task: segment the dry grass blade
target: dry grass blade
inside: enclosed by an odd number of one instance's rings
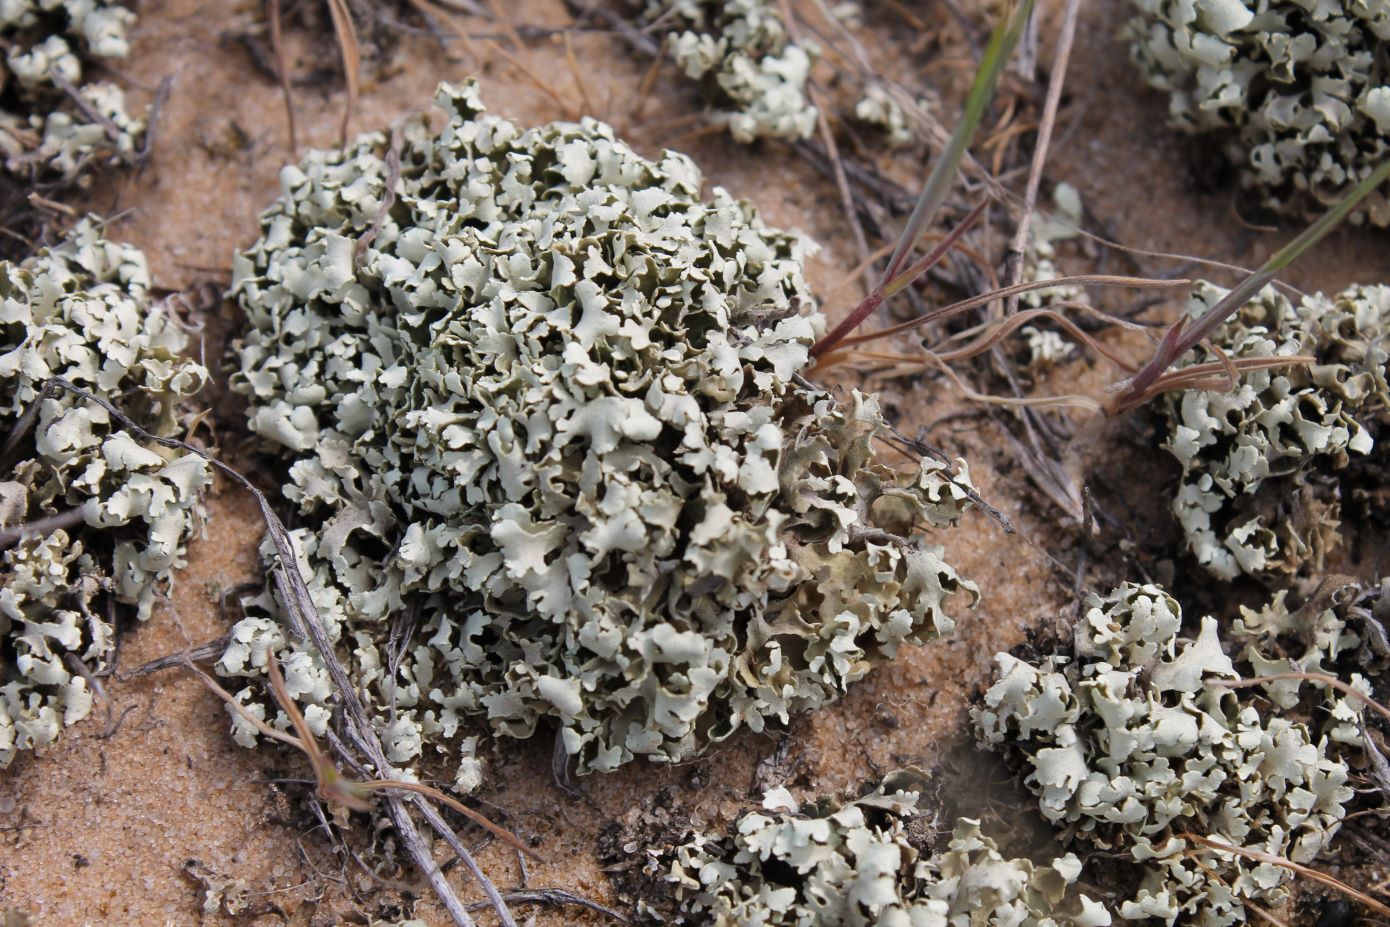
[[[1032,14],[1034,0],[1023,0],[1010,18],[1002,18],[992,34],[990,43],[978,68],[961,119],[945,150],[938,158],[916,203],[880,283],[884,286],[896,278],[921,234],[931,222],[943,202],[960,164],[993,97],[997,81]]]
[[[868,260],[871,250],[857,211],[834,136],[826,114],[826,109],[813,82],[808,82],[807,91],[810,102],[816,109],[817,128],[828,155],[837,187],[841,198],[841,204],[861,262]],[[779,0],[779,9],[793,45],[805,46],[798,23],[788,0]]]
[[[1053,308],[1038,308],[1021,311],[986,326],[984,333],[962,347],[947,351],[936,349],[931,350],[937,360],[953,363],[976,356],[989,350],[1023,326],[1035,320],[1043,319],[1051,322],[1064,330],[1080,343],[1121,369],[1132,372],[1135,368],[1129,361],[1094,338],[1083,330],[1074,322]],[[876,355],[871,352],[855,352],[860,356],[871,358],[888,359],[891,355]],[[912,355],[891,356],[898,362],[908,362],[914,359]],[[1083,310],[1092,308],[1081,304],[1054,304]]]
[[[1059,286],[1077,285],[1167,289],[1188,286],[1190,281],[1183,279],[1168,281],[1112,275],[1076,275],[1020,284],[995,290],[933,310],[916,318],[872,333],[844,338],[839,344],[847,347],[893,336],[933,322],[944,320],[981,305],[1016,294]]]
[[[1334,689],[1372,709],[1390,721],[1390,709],[1336,677],[1327,674],[1312,672],[1296,672],[1292,671],[1239,680],[1210,680],[1207,684],[1228,688],[1242,688],[1286,680],[1305,681],[1327,686]]]
[[[308,753],[304,741],[273,728],[257,717],[206,673],[189,659],[180,655],[179,663],[195,675],[207,689],[234,710],[236,714],[253,727],[264,736]]]
[[[359,264],[367,250],[379,235],[386,218],[395,204],[397,187],[401,178],[401,169],[400,158],[403,141],[400,125],[392,125],[385,160],[386,172],[383,194],[380,206],[367,230],[359,237],[354,248],[354,262]]]
[[[267,671],[276,700],[287,716],[300,741],[300,747],[309,759],[314,770],[318,784],[318,794],[327,801],[361,812],[370,811],[371,805],[364,794],[373,791],[397,790],[411,792],[436,800],[459,812],[518,850],[541,862],[546,862],[515,835],[437,789],[419,783],[389,779],[358,781],[345,778],[319,746],[316,739],[286,686],[275,655],[268,651],[266,655]]]
[[[56,531],[82,524],[85,519],[85,509],[75,508],[54,515],[16,526],[0,529],[0,550],[23,540],[50,535]]]
[[[371,803],[354,788],[352,783],[344,779],[332,762],[318,745],[317,740],[287,689],[276,656],[267,647],[266,658],[267,672],[276,700],[288,718],[300,742],[300,748],[309,760],[314,771],[317,784],[317,794],[331,804],[336,804],[358,812],[371,811]]]
[[[445,805],[468,818],[505,842],[518,851],[543,864],[549,863],[547,859],[530,848],[516,835],[494,823],[485,816],[431,786],[402,780],[384,779],[350,783],[351,787],[367,791],[377,791],[396,790],[410,792],[426,797]]]
[[[1231,374],[1258,370],[1310,365],[1316,362],[1316,358],[1309,355],[1290,355],[1282,356],[1232,359],[1228,357],[1218,361],[1192,365],[1165,374],[1147,388],[1138,398],[1139,405],[1165,392],[1185,390],[1224,390],[1232,387]]]
[[[910,256],[943,204],[994,94],[998,79],[1032,14],[1035,0],[1023,0],[994,29],[989,46],[977,70],[965,103],[964,111],[944,150],[935,161],[896,244],[895,248],[879,281],[848,318],[812,347],[811,356],[818,357],[846,342],[846,336],[891,296],[904,288],[939,259],[939,255],[929,262],[925,259],[909,266]],[[985,204],[980,205],[969,221],[975,221]],[[828,152],[833,165],[839,160],[835,152]],[[965,229],[960,227],[954,235],[958,239]],[[842,164],[840,173],[835,174],[837,181],[842,179]]]
[[[938,263],[980,217],[988,205],[987,201],[979,204],[928,253],[898,278],[903,284],[892,289],[881,285],[877,287],[843,320],[828,334],[813,345],[810,353],[813,358],[818,358],[838,345],[852,343],[853,339],[846,340],[850,333],[856,328],[886,300],[918,275]],[[890,286],[899,283],[894,280]]]
[[[565,890],[550,888],[516,890],[505,894],[505,899],[512,904],[567,906],[581,907],[609,917],[620,923],[629,923],[628,919],[619,913],[603,905]],[[480,902],[469,906],[471,910],[481,910],[487,903]]]
[[[354,112],[360,89],[360,47],[351,13],[345,0],[327,0],[337,41],[340,49],[348,97],[340,127],[340,144],[347,145],[350,122]]]
[[[1325,214],[1267,260],[1260,269],[1239,283],[1189,325],[1187,317],[1180,318],[1171,328],[1148,363],[1118,391],[1107,407],[1107,414],[1114,416],[1142,405],[1155,395],[1154,386],[1174,363],[1205,339],[1273,279],[1278,272],[1290,266],[1326,237],[1363,200],[1390,177],[1390,159],[1387,159]]]
[[[1070,58],[1079,16],[1080,0],[1068,0],[1048,88],[1025,193],[1023,212],[1019,219],[1008,255],[1006,281],[1011,285],[1020,282],[1029,232],[1058,110]],[[1007,300],[1006,316],[1017,311],[1017,296]]]
[[[450,11],[441,8],[428,0],[408,0],[426,20],[433,19],[445,25],[461,42],[466,53],[477,61],[481,60],[475,49],[469,33]]]
[[[923,359],[946,375],[961,392],[969,399],[983,404],[1011,408],[1062,408],[1079,409],[1094,412],[1100,410],[1100,403],[1091,397],[1079,394],[1033,397],[1003,397],[981,392],[972,387],[947,363],[929,351],[924,351]]]
[[[272,50],[275,60],[277,77],[285,104],[291,153],[298,152],[297,129],[291,82],[288,73],[288,65],[284,45],[282,19],[281,0],[267,0],[267,18]]]
[[[62,76],[55,69],[49,76],[50,80],[69,97],[72,102],[89,121],[102,128],[112,145],[114,154],[127,165],[135,165],[132,157],[121,148],[123,134],[121,129],[104,113],[93,105],[87,98],[82,95],[81,91]]]
[[[1366,906],[1382,917],[1390,917],[1390,907],[1327,874],[1278,856],[1249,848],[1235,846],[1187,832],[1175,834],[1178,838],[1192,842],[1210,849],[1227,852],[1261,862],[1277,866],[1311,879],[1342,893]]]

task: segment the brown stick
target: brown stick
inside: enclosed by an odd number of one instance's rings
[[[1041,178],[1048,154],[1077,26],[1080,0],[1068,0],[1048,88],[1027,184],[1023,208],[1007,257],[1006,286],[1018,283],[1021,277],[1032,216],[1035,210]],[[1011,315],[1017,311],[1018,295],[1007,298],[1006,315]]]
[[[825,108],[813,83],[808,81],[807,91],[811,104],[816,108],[818,130],[828,155],[844,212],[849,224],[861,262],[869,260],[870,248],[857,211],[837,145],[830,127]],[[796,45],[802,45],[800,30],[788,0],[779,0],[779,7],[791,42]]]
[[[318,650],[336,688],[345,721],[344,729],[350,741],[377,769],[391,768],[389,761],[347,672],[339,661],[305,582],[295,566],[298,561],[292,539],[262,492],[239,471],[205,451],[180,440],[154,434],[136,424],[116,406],[61,377],[51,377],[44,385],[45,394],[54,389],[65,389],[105,409],[131,433],[165,447],[187,451],[203,459],[248,491],[256,501],[279,559],[272,573],[276,591],[288,619],[289,630],[302,642],[307,638]],[[473,920],[433,858],[431,846],[422,838],[401,797],[387,794],[387,812],[413,861],[424,873],[457,927],[475,927]],[[515,921],[503,902],[496,910],[505,927],[515,927]],[[484,873],[479,881],[488,882]]]
[[[1190,285],[1190,280],[1182,279],[1168,281],[1109,275],[1077,275],[1021,284],[996,290],[931,311],[917,318],[871,333],[844,338],[840,343],[844,347],[892,336],[937,321],[950,317],[996,299],[1039,289],[1076,284],[1104,286],[1146,287],[1157,288],[1175,288]]]
[[[1326,674],[1311,672],[1286,672],[1237,681],[1221,680],[1212,680],[1208,684],[1229,688],[1240,688],[1264,684],[1284,680],[1295,680],[1313,682],[1333,688],[1371,708],[1385,718],[1390,721],[1390,710],[1378,702],[1339,679]]]
[[[1235,854],[1251,859],[1280,867],[1314,880],[1343,893],[1361,903],[1383,917],[1390,917],[1390,908],[1373,898],[1363,893],[1330,875],[1281,857],[1258,850],[1230,845],[1188,832],[1175,834],[1180,839],[1188,840],[1199,845],[1212,849]]]
[[[21,525],[0,529],[0,550],[28,538],[50,535],[57,531],[80,524],[84,521],[85,515],[84,510],[79,507]]]
[[[347,100],[340,126],[340,143],[346,147],[350,125],[360,91],[360,47],[351,13],[346,4],[346,0],[328,0],[329,10],[340,51],[347,92]]]
[[[281,0],[267,0],[267,15],[272,51],[275,57],[276,71],[286,109],[291,155],[296,154],[298,150],[296,117],[293,102],[293,94],[284,47],[281,10]]]

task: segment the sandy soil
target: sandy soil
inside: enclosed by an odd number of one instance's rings
[[[985,593],[952,639],[909,650],[857,687],[840,705],[795,721],[787,734],[738,736],[697,762],[675,768],[641,765],[579,781],[574,795],[554,783],[549,743],[492,744],[483,799],[515,831],[537,842],[551,862],[519,872],[514,855],[493,843],[479,857],[500,886],[559,887],[612,905],[617,902],[599,852],[600,835],[614,824],[649,825],[663,814],[708,824],[727,821],[744,808],[755,782],[823,793],[848,791],[904,762],[944,767],[944,791],[964,790],[988,806],[991,794],[979,784],[1004,774],[959,749],[968,699],[988,677],[993,653],[1056,630],[1072,614],[1073,588],[1184,568],[1161,558],[1174,536],[1151,499],[1137,501],[1128,527],[1138,545],[1122,550],[1115,530],[1082,553],[1079,530],[1041,497],[995,419],[971,415],[934,429],[932,441],[967,458],[981,492],[1018,530],[1013,537],[981,512],[942,538],[953,560]],[[107,736],[100,718],[71,729],[56,746],[0,772],[0,913],[23,910],[35,924],[326,924],[392,916],[401,896],[336,858],[304,807],[306,766],[299,757],[278,750],[244,751],[230,740],[225,710],[188,674],[176,670],[106,686],[117,728]],[[261,3],[250,1],[147,0],[122,78],[148,95],[165,75],[175,75],[154,159],[138,177],[112,180],[91,193],[90,206],[106,213],[130,209],[114,234],[145,248],[159,285],[174,290],[224,279],[232,251],[255,240],[257,214],[277,193],[277,170],[290,159],[282,101],[239,37],[264,45]],[[819,292],[829,292],[857,261],[834,185],[782,146],[740,149],[720,135],[690,135],[691,96],[666,68],[639,113],[636,90],[648,66],[614,36],[574,34],[574,69],[561,39],[532,38],[519,57],[555,97],[533,88],[514,66],[496,59],[479,70],[468,57],[451,58],[430,37],[398,34],[392,49],[368,66],[353,128],[382,127],[428,104],[436,81],[479,73],[491,109],[526,124],[591,112],[609,119],[648,153],[670,141],[695,155],[710,180],[756,202],[772,224],[802,228],[825,246],[811,273]],[[1283,238],[1243,224],[1230,191],[1208,181],[1215,152],[1163,130],[1164,100],[1139,89],[1115,33],[1124,16],[1119,4],[1091,2],[1078,41],[1048,177],[1080,188],[1095,233],[1133,247],[1254,265]],[[216,594],[254,576],[260,525],[249,499],[223,484],[210,500],[210,518],[167,607],[123,638],[119,667],[126,669],[224,632]],[[301,144],[332,145],[344,103],[328,36],[292,26],[288,30],[296,74],[312,76],[295,91]],[[929,27],[918,53],[889,45],[886,54],[940,89],[949,111],[961,92],[954,74],[969,50],[945,3],[907,3]],[[1385,235],[1349,229],[1287,276],[1299,287],[1332,288],[1384,276]],[[1144,425],[1129,423],[1092,476],[1100,498],[1123,498],[1139,466],[1158,491],[1175,472],[1143,449]],[[907,433],[971,407],[940,377],[883,386],[890,413]],[[201,911],[202,888],[186,871],[189,860],[218,877],[245,881],[249,910],[237,919]],[[1190,273],[1188,261],[1098,251],[1072,259],[1071,268],[1155,275]],[[514,23],[564,25],[569,18],[559,0],[516,0],[506,10]],[[1058,389],[1098,391],[1115,373],[1083,360],[1053,379]],[[544,908],[536,924],[607,923],[602,916]],[[865,30],[873,41],[902,37],[902,21],[885,12]],[[1048,3],[1039,61],[1049,63],[1058,3]],[[242,448],[237,420],[221,421],[223,446],[235,456]],[[919,168],[907,157],[881,167],[907,182]],[[445,923],[428,897],[415,910],[428,925]],[[222,345],[210,334],[202,347],[213,364]],[[463,896],[478,898],[477,887],[454,875]]]

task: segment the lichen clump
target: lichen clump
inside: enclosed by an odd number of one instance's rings
[[[1316,293],[1295,304],[1271,287],[1264,290],[1212,336],[1211,342],[1228,357],[1238,360],[1290,356],[1312,357],[1312,364],[1291,364],[1245,373],[1233,389],[1193,390],[1170,395],[1159,404],[1167,426],[1166,446],[1184,470],[1172,507],[1194,556],[1212,573],[1226,580],[1240,575],[1275,576],[1320,567],[1326,553],[1341,541],[1337,523],[1342,494],[1335,475],[1353,457],[1371,453],[1374,444],[1367,424],[1390,414],[1390,286],[1355,286],[1331,298]],[[1198,315],[1224,294],[1210,284],[1199,284],[1188,313]],[[1202,346],[1185,363],[1217,363],[1218,355]]]
[[[370,134],[343,151],[317,153],[282,174],[282,198],[263,216],[263,238],[236,262],[233,293],[248,315],[233,385],[250,399],[250,427],[289,461],[285,498],[297,509],[299,566],[353,673],[376,706],[392,762],[413,763],[427,744],[458,757],[457,735],[467,715],[484,715],[495,732],[525,738],[551,718],[581,771],[611,769],[635,757],[679,761],[736,730],[828,703],[901,645],[948,630],[944,600],[969,586],[922,537],[922,528],[952,525],[970,502],[969,477],[934,461],[894,473],[874,463],[874,439],[886,429],[876,401],[856,393],[842,402],[799,379],[820,318],[807,312],[800,238],[764,227],[750,208],[717,189],[704,201],[695,164],[674,152],[648,162],[593,120],[524,129],[483,113],[473,83],[440,91],[449,122],[436,134],[418,121],[405,130],[393,202],[387,202],[388,137]],[[219,668],[225,674],[258,674],[269,646],[285,644],[267,595],[238,626]],[[322,724],[330,688],[314,653],[287,656],[290,686]]]
[[[807,87],[815,51],[793,43],[775,2],[764,0],[649,0],[644,19],[671,33],[667,43],[671,56],[688,77],[698,82],[707,100],[717,108],[715,119],[726,125],[734,139],[747,143],[759,138],[806,139],[815,131],[818,110],[810,104]]]
[[[1232,633],[1254,671],[1244,677],[1224,648],[1215,619],[1205,618],[1195,640],[1179,640],[1182,616],[1177,602],[1155,586],[1123,585],[1105,597],[1092,595],[1075,632],[1074,656],[1057,655],[1034,664],[999,653],[998,679],[972,714],[980,741],[1008,754],[1026,770],[1025,785],[1037,796],[1042,814],[1077,841],[1096,850],[1131,854],[1143,872],[1134,895],[1119,907],[1121,916],[1215,927],[1246,922],[1245,901],[1275,907],[1287,896],[1288,869],[1196,844],[1190,834],[1308,865],[1329,844],[1353,795],[1345,753],[1359,743],[1360,703],[1329,688],[1289,680],[1241,690],[1219,685],[1219,681],[1252,678],[1278,666],[1287,672],[1298,642],[1286,639],[1297,629],[1306,642],[1298,666],[1334,673],[1366,643],[1365,623],[1372,610],[1364,599],[1325,608],[1305,634],[1278,600],[1264,613],[1248,614]],[[1353,671],[1345,681],[1369,695],[1368,681]]]
[[[1112,917],[1094,899],[1067,891],[1083,870],[1078,857],[1067,853],[1044,866],[1003,856],[974,819],[959,820],[943,852],[930,854],[914,821],[919,815],[916,792],[883,789],[848,804],[823,801],[801,812],[783,789],[763,802],[769,813],[751,812],[742,816],[727,835],[695,834],[671,850],[665,878],[674,885],[677,904],[685,917],[677,921],[720,927],[1062,927],[1105,927]]]
[[[8,0],[0,5],[0,36],[3,40],[6,70],[3,80],[7,100],[19,101],[20,110],[0,109],[0,147],[7,171],[27,177],[39,177],[48,182],[72,182],[90,166],[131,160],[137,155],[145,130],[145,118],[127,112],[123,89],[106,81],[84,82],[84,69],[93,62],[123,58],[130,52],[127,34],[136,16],[122,4],[106,0]]]
[[[1338,202],[1354,184],[1371,173],[1390,153],[1390,63],[1383,46],[1390,37],[1390,5],[1383,0],[1316,2],[1312,0],[1133,0],[1142,12],[1129,26],[1133,55],[1149,85],[1169,93],[1171,122],[1193,132],[1223,131],[1233,136],[1228,152],[1241,171],[1242,181],[1272,210],[1299,216]],[[1382,191],[1372,193],[1355,214],[1381,226],[1390,225],[1390,201]]]
[[[119,408],[144,428],[162,436],[181,435],[188,423],[185,401],[203,387],[208,373],[199,365],[180,356],[186,336],[162,305],[151,298],[145,258],[137,249],[105,240],[97,224],[84,221],[65,241],[20,263],[0,262],[0,433],[18,437],[0,482],[0,526],[10,529],[56,519],[55,525],[22,537],[0,555],[0,768],[21,750],[46,745],[90,711],[93,695],[84,676],[69,665],[74,657],[93,673],[101,670],[113,647],[113,631],[105,605],[108,595],[145,618],[181,560],[185,544],[196,524],[199,496],[210,481],[209,467],[200,457],[138,442],[105,409],[69,391],[44,389],[49,377],[62,377]]]

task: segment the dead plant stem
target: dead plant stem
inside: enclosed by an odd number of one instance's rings
[[[1052,69],[1027,183],[1023,207],[1006,260],[1005,284],[1011,286],[1020,282],[1032,217],[1035,210],[1042,175],[1047,159],[1075,36],[1081,0],[1068,0]],[[1012,315],[1018,310],[1018,295],[1013,295],[1006,302],[1005,316]]]

